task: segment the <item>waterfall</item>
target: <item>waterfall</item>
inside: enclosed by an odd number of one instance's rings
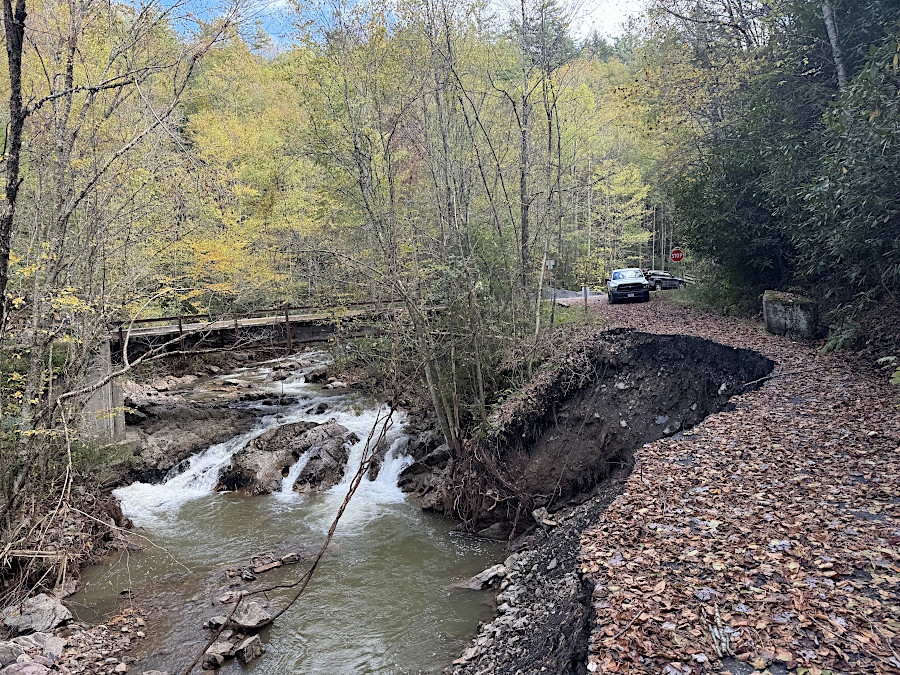
[[[288,474],[282,480],[282,484],[280,492],[274,493],[276,497],[282,500],[290,500],[294,499],[298,496],[293,490],[293,486],[300,474],[307,464],[312,453],[312,450],[306,450],[290,468]]]
[[[133,483],[114,492],[127,516],[139,524],[157,521],[187,502],[213,494],[221,472],[230,462],[233,455],[268,429],[301,421],[324,423],[332,420],[344,426],[359,439],[351,447],[343,481],[329,491],[322,507],[328,507],[329,517],[333,517],[334,508],[344,497],[350,481],[362,459],[368,436],[372,433],[373,441],[378,437],[383,421],[384,410],[382,406],[359,407],[359,401],[344,392],[339,394],[323,391],[319,386],[303,383],[301,374],[312,368],[307,368],[283,382],[263,383],[274,392],[304,396],[304,400],[283,409],[278,414],[262,417],[254,429],[208,448],[192,456],[171,470],[161,484]],[[401,431],[406,415],[395,412],[384,440],[390,445],[380,471],[375,481],[363,480],[351,509],[358,516],[372,515],[379,505],[402,502],[405,498],[397,485],[398,474],[413,461],[404,452],[408,439]],[[297,502],[292,486],[307,464],[311,451],[307,451],[292,465],[287,476],[283,478],[280,492],[274,495],[279,502]],[[273,368],[263,366],[256,369],[243,369],[240,374],[241,379],[258,380]],[[329,408],[322,414],[310,413],[322,402]],[[218,377],[233,379],[235,373]]]

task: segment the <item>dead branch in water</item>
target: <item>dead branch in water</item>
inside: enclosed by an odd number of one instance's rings
[[[245,595],[239,594],[234,607],[223,624],[216,629],[211,637],[182,675],[189,675],[198,664],[206,652],[215,642],[232,619],[244,598],[266,593],[276,590],[297,589],[295,593],[283,608],[273,615],[268,623],[272,623],[290,609],[302,596],[313,576],[333,537],[339,522],[364,477],[368,471],[377,449],[382,444],[391,425],[396,406],[393,400],[383,418],[380,413],[368,436],[362,458],[343,501],[336,514],[320,549],[310,566],[300,578],[290,583],[276,584],[250,592]],[[380,430],[373,444],[375,431],[380,424]]]

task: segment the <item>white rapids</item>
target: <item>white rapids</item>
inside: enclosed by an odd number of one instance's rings
[[[317,355],[317,363],[301,370],[282,382],[265,382],[265,377],[282,359],[252,368],[242,369],[216,379],[238,379],[250,382],[275,394],[301,398],[298,402],[281,408],[278,413],[262,416],[253,430],[211,446],[187,459],[160,484],[135,483],[114,491],[124,513],[138,525],[163,525],[183,504],[213,494],[220,472],[228,466],[233,455],[268,429],[301,421],[321,423],[332,421],[341,424],[360,439],[351,446],[343,480],[329,491],[305,516],[326,531],[338,506],[342,503],[365,452],[368,439],[377,440],[387,413],[386,408],[364,402],[352,394],[342,393],[305,382],[305,373],[325,362],[324,355]],[[380,506],[404,501],[403,493],[397,486],[398,475],[413,461],[405,452],[408,439],[402,431],[406,415],[394,411],[384,438],[389,448],[376,480],[363,479],[342,520],[341,529],[345,533],[380,514]],[[272,509],[303,499],[290,488],[308,460],[308,452],[298,459],[282,482],[282,488],[272,499]],[[319,415],[312,412],[323,402],[328,409]]]

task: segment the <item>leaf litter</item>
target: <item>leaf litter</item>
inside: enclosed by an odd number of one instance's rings
[[[810,345],[766,334],[758,324],[711,316],[654,298],[648,305],[598,306],[609,324],[658,333],[698,335],[734,347],[752,348],[779,363],[772,377],[757,389],[731,399],[735,409],[712,415],[689,432],[646,445],[636,453],[637,464],[620,495],[608,508],[603,520],[581,534],[581,570],[597,583],[592,597],[596,615],[588,667],[590,672],[692,674],[728,671],[738,659],[760,672],[775,664],[802,675],[838,673],[900,673],[900,412],[896,390],[875,373],[841,355],[824,355]]]

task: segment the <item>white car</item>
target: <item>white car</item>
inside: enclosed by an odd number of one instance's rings
[[[607,291],[609,304],[614,304],[621,300],[631,299],[649,301],[650,297],[650,285],[640,268],[625,268],[613,270],[607,282]]]

